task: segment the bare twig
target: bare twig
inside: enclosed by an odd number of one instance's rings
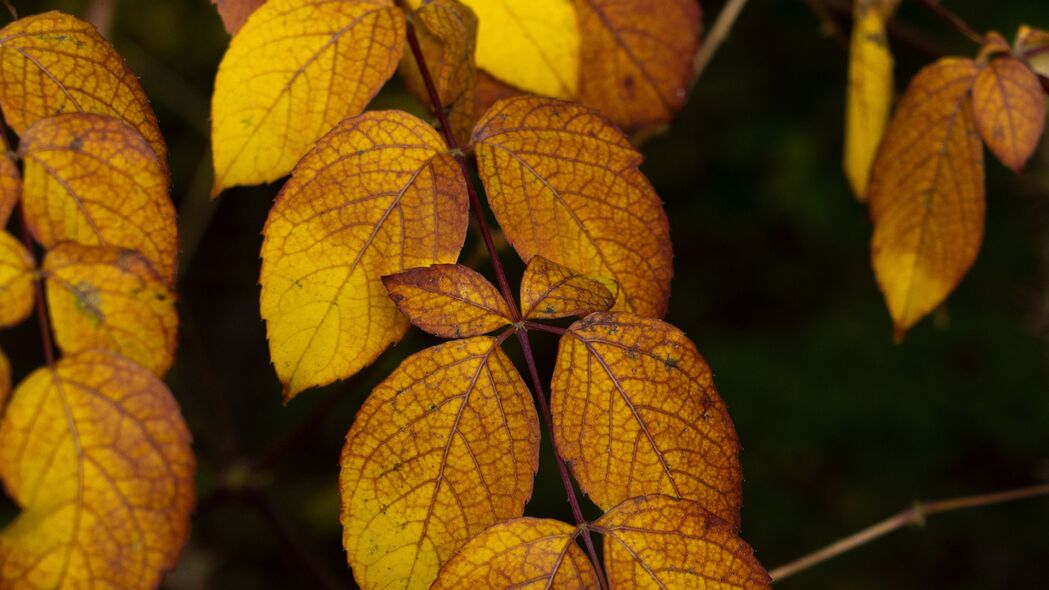
[[[104,37],[109,38],[116,10],[117,0],[92,0],[88,5],[85,14],[85,19],[94,25]]]
[[[979,45],[983,45],[985,41],[984,37],[955,13],[943,7],[939,0],[916,0],[921,4],[931,11],[936,16],[951,26],[960,33]]]
[[[3,4],[11,15],[12,19],[17,20],[18,18],[17,10],[9,0],[2,0]]]
[[[706,36],[694,60],[694,74],[693,81],[697,80],[702,74],[708,65],[716,51],[727,37],[733,25],[748,0],[729,0],[722,9],[710,31]]]

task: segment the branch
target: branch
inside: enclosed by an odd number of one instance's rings
[[[712,59],[714,54],[728,35],[734,23],[748,0],[729,0],[719,14],[715,23],[706,37],[697,54],[694,63],[694,72],[693,83],[700,77]]]
[[[939,0],[916,0],[921,4],[960,33],[982,47],[985,42],[984,37],[955,13],[943,7]]]

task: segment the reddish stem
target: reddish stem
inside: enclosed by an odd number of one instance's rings
[[[51,332],[43,290],[42,278],[38,277],[34,282],[35,312],[37,316],[45,360],[49,368],[53,368],[55,363]],[[22,225],[22,234],[23,242],[27,251],[32,255],[34,248],[24,205],[19,208]]]
[[[985,37],[978,32],[955,13],[943,7],[939,0],[919,0],[917,1],[942,20],[951,26],[957,31],[977,44],[982,46],[985,42]]]
[[[546,332],[558,335],[564,335],[567,331],[566,329],[556,326],[550,325],[529,321],[525,321],[524,324],[526,328],[530,330],[532,329]]]

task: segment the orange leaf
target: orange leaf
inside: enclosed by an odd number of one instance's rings
[[[708,365],[681,331],[661,321],[622,313],[595,313],[573,324],[562,338],[550,390],[556,449],[570,463],[580,488],[605,510],[627,499],[648,494],[664,494],[696,500],[707,509],[735,525],[739,522],[742,476],[738,455],[739,444],[731,419],[715,389]]]
[[[577,528],[555,520],[522,517],[507,521],[493,526],[469,541],[442,568],[431,590],[445,590],[495,588],[582,590],[597,590],[599,587],[590,561],[576,543]]]
[[[28,376],[15,391],[0,426],[0,475],[11,496],[24,510],[0,535],[0,586],[10,590],[36,590],[46,588],[118,588],[130,590],[155,588],[174,565],[188,532],[189,517],[194,501],[194,463],[189,434],[169,390],[156,377],[126,359],[103,351],[88,351],[60,360],[53,369],[43,368]]]
[[[324,136],[345,118],[358,115],[395,71],[403,50],[405,35],[404,14],[389,0],[269,0],[258,9],[234,37],[218,69],[212,101],[212,145],[215,174],[214,195],[231,186],[271,182],[287,174],[320,137]]]
[[[384,290],[380,277],[415,267],[455,262],[465,239],[468,203],[464,175],[437,132],[423,121],[400,111],[372,111],[343,122],[301,160],[272,207],[263,233],[260,310],[267,327],[272,359],[288,400],[305,389],[348,377],[367,365],[404,334],[408,324]]]
[[[0,327],[10,326],[19,323],[32,313],[34,302],[35,263],[32,256],[18,239],[6,232],[0,229]]]
[[[1049,31],[1033,29],[1025,25],[1020,25],[1014,45],[1014,55],[1022,56],[1024,60],[1033,71],[1044,77],[1049,78]]]
[[[548,319],[586,315],[592,312],[605,311],[609,310],[615,302],[618,294],[618,285],[613,280],[581,274],[538,255],[531,259],[522,277],[521,290],[521,307],[524,317],[528,319],[544,318]]]
[[[634,129],[667,122],[684,104],[693,75],[693,61],[697,52],[701,26],[699,6],[695,0],[665,0],[655,5],[649,0],[575,0],[581,37],[581,56],[579,90],[580,101],[603,112],[613,121],[625,129]]]
[[[176,273],[178,242],[174,208],[168,194],[168,176],[153,152],[139,134],[116,118],[91,114],[66,114],[39,120],[27,129],[21,137],[20,153],[25,161],[23,203],[29,224],[38,241],[48,249],[63,241],[72,241],[88,245],[109,245],[138,251],[150,261],[167,283],[173,283]]]
[[[474,118],[478,119],[498,101],[524,95],[524,91],[500,81],[482,70],[477,70],[475,110]]]
[[[972,59],[944,58],[920,71],[911,82],[894,115],[873,166],[869,197],[874,230],[872,241],[872,262],[877,279],[894,322],[897,339],[902,338],[905,331],[941,303],[956,286],[976,258],[982,239],[984,215],[984,171],[982,147],[975,129],[969,93],[978,70]]]
[[[63,13],[49,12],[16,20],[0,30],[0,101],[6,121],[20,136],[37,120],[61,113],[79,112],[113,116],[123,120],[145,138],[166,174],[166,148],[154,114],[135,74],[129,70],[123,59],[93,25]]]
[[[1021,61],[1008,55],[989,60],[976,77],[972,92],[973,113],[976,127],[988,147],[1002,163],[1019,173],[1038,145],[1045,123],[1045,98],[1041,84],[1036,75]]]
[[[477,337],[428,348],[407,358],[387,379],[378,385],[358,413],[346,439],[341,458],[340,488],[344,546],[356,580],[363,589],[427,588],[437,576],[438,570],[466,541],[496,522],[520,516],[531,493],[538,461],[539,437],[538,422],[530,393],[495,338]]]
[[[413,324],[437,336],[447,338],[461,338],[483,334],[512,323],[510,310],[498,289],[477,272],[465,266],[454,264],[440,264],[424,268],[411,269],[382,279],[392,299]]]
[[[0,413],[2,413],[2,409],[6,407],[6,402],[12,386],[11,379],[12,376],[10,363],[2,349],[0,349]]]
[[[240,29],[251,14],[266,1],[264,0],[211,0],[215,6],[222,20],[224,27],[229,34],[235,35]]]
[[[524,261],[539,255],[580,272],[613,278],[621,287],[616,309],[660,318],[666,311],[672,269],[668,222],[658,197],[638,167],[642,158],[623,135],[595,111],[581,106],[548,98],[522,97],[498,102],[479,122],[473,134],[479,170],[494,212],[509,241]]]
[[[121,354],[159,376],[163,376],[172,364],[177,343],[178,318],[175,309],[175,298],[149,262],[138,253],[108,246],[100,247],[64,242],[48,252],[43,265],[49,311],[56,341],[63,353],[70,354],[93,348],[104,349]]]
[[[611,589],[640,589],[683,590],[703,588],[771,589],[769,576],[754,556],[753,551],[737,534],[733,526],[705,510],[696,502],[662,496],[630,498],[610,510],[591,526],[604,537],[604,561]]]
[[[10,149],[5,140],[0,133],[0,148],[3,152],[0,156],[0,229],[6,226],[15,207],[20,198],[22,188],[21,177],[16,162],[9,156]]]

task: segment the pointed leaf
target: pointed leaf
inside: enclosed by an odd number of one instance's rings
[[[442,264],[428,267],[411,269],[382,279],[392,299],[413,324],[430,333],[445,338],[460,338],[480,335],[512,323],[511,314],[506,302],[496,287],[476,271],[462,265]]]
[[[0,327],[10,326],[21,322],[32,313],[34,302],[35,263],[32,256],[14,236],[0,229]]]
[[[404,14],[389,0],[336,0],[321,2],[306,0],[269,0],[259,8],[232,40],[218,70],[212,102],[212,144],[215,173],[214,195],[227,187],[273,181],[287,174],[314,143],[344,119],[359,114],[394,72],[401,56],[405,37]]]
[[[1041,76],[1049,78],[1049,31],[1034,29],[1022,24],[1018,31],[1014,46],[1015,55],[1022,56],[1030,68]]]
[[[969,93],[976,75],[974,61],[957,58],[944,58],[920,71],[911,82],[894,115],[874,163],[870,188],[870,209],[873,222],[872,259],[875,274],[894,322],[897,338],[942,302],[962,278],[975,259],[982,240],[984,216],[984,171],[982,147],[975,130]]]
[[[355,577],[362,589],[427,588],[436,577],[439,569],[466,541],[496,522],[520,516],[531,493],[538,460],[539,436],[538,421],[530,394],[519,375],[494,338],[477,337],[428,348],[408,358],[384,381],[378,385],[359,412],[346,438],[341,459],[340,488],[344,546]]]
[[[599,586],[589,559],[576,543],[577,528],[555,520],[522,517],[507,521],[493,526],[469,541],[441,569],[438,577],[430,590],[451,590],[469,588],[508,588],[538,590],[554,588],[561,590],[597,590]]]
[[[16,389],[0,426],[0,473],[7,490],[24,511],[0,534],[0,586],[12,590],[38,590],[46,588],[95,588],[148,589],[159,585],[164,574],[173,567],[187,535],[194,498],[194,463],[189,434],[170,391],[154,375],[123,358],[103,351],[88,351],[60,360],[53,369],[43,368],[33,373]]]
[[[610,279],[580,274],[564,266],[555,263],[541,256],[536,256],[531,259],[522,277],[521,290],[521,306],[523,318],[532,319],[548,319],[586,315],[593,312],[608,311],[614,304],[618,294],[618,284]]]
[[[473,133],[480,174],[499,224],[523,260],[539,255],[580,272],[613,278],[621,286],[616,309],[660,318],[666,311],[672,269],[668,222],[660,200],[638,167],[642,157],[618,130],[594,111],[578,105],[545,98],[523,97],[498,102],[479,122]]]
[[[249,16],[260,6],[266,1],[264,0],[211,0],[215,6],[222,20],[224,27],[229,34],[235,35],[240,29]]]
[[[1045,96],[1037,76],[1021,61],[1013,57],[1003,56],[991,60],[976,77],[972,94],[973,113],[976,127],[987,146],[1001,162],[1016,172],[1020,172],[1039,144],[1045,121]]]
[[[0,229],[6,226],[16,205],[21,197],[22,186],[20,174],[16,163],[10,155],[10,149],[5,139],[0,135],[0,148],[4,153],[0,155]]]
[[[369,364],[404,333],[408,324],[384,290],[380,278],[409,268],[456,261],[465,238],[468,205],[464,175],[435,130],[423,121],[400,111],[371,112],[343,122],[305,156],[281,191],[271,211],[263,233],[260,309],[267,326],[271,357],[288,399],[305,389],[348,377]]]

